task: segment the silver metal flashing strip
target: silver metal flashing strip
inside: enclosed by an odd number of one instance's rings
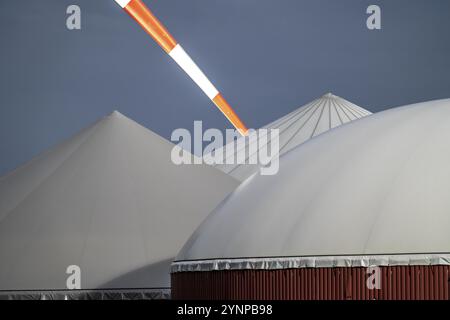
[[[157,289],[105,289],[83,290],[23,290],[0,291],[0,300],[152,300],[171,299],[171,290],[167,288],[159,288]]]
[[[429,265],[450,265],[450,253],[438,253],[434,254],[407,254],[385,255],[335,256],[281,257],[255,258],[212,259],[206,260],[177,261],[171,264],[171,273],[184,272],[214,271],[225,270],[270,270],[300,268],[344,267],[360,267],[383,266]]]

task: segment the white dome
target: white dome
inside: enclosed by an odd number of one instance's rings
[[[277,120],[263,127],[266,129],[280,129],[279,136],[280,156],[311,138],[343,124],[364,117],[372,113],[342,98],[327,92],[327,94],[299,108]],[[239,180],[243,181],[254,173],[258,171],[259,166],[246,164],[226,164],[226,160],[235,156],[231,155],[225,155],[224,164],[216,165],[217,168]],[[245,142],[244,144],[248,151],[249,139],[242,137]],[[260,145],[258,150],[265,147]]]
[[[304,257],[370,255],[408,255],[440,253],[450,253],[450,99],[421,103],[389,110],[375,114],[337,129],[311,140],[281,157],[279,174],[272,176],[255,175],[248,179],[214,210],[195,232],[177,257],[177,261],[185,260],[272,257]]]
[[[70,265],[78,265],[81,270],[81,289],[140,288],[170,288],[170,264],[189,236],[213,208],[237,185],[237,181],[208,165],[175,166],[169,156],[174,145],[119,113],[115,112],[69,140],[37,157],[27,164],[0,179],[0,290],[49,290],[66,289],[66,268]]]

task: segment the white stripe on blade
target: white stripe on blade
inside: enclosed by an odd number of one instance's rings
[[[123,8],[125,8],[131,0],[114,0]]]
[[[219,92],[200,69],[179,44],[178,44],[168,53],[177,63],[192,79],[203,91],[211,100],[216,96]]]

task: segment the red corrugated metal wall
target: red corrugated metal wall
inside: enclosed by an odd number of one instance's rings
[[[215,300],[242,299],[266,299],[335,300],[351,299],[356,300],[379,299],[388,300],[405,299],[403,300],[430,299],[449,300],[449,266],[393,266],[391,267],[380,267],[381,283],[381,288],[370,290],[366,284],[369,275],[366,268],[308,268],[273,270],[244,270],[197,272],[181,272],[172,274],[172,299],[211,299]]]

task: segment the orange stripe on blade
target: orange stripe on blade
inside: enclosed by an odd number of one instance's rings
[[[140,0],[131,0],[124,9],[128,14],[132,17],[144,28],[147,33],[151,35],[156,42],[163,48],[166,53],[169,53],[177,44],[175,40],[172,36],[159,20],[155,17],[148,7]]]
[[[244,124],[237,115],[232,108],[219,92],[219,94],[212,100],[214,103],[221,111],[226,117],[235,127],[239,132],[241,135],[246,136],[248,131],[247,127]]]

